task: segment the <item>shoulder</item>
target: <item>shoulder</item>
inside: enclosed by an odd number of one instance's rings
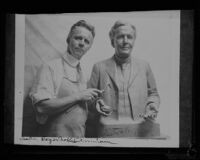
[[[133,57],[132,60],[133,61],[134,61],[138,64],[144,65],[149,63],[145,60],[138,58]]]
[[[108,58],[104,60],[102,60],[94,64],[95,67],[100,67],[100,68],[109,64],[111,64],[109,63],[113,61],[112,57],[110,58]]]
[[[54,73],[58,73],[56,72],[61,73],[62,71],[62,67],[63,69],[62,64],[62,59],[60,58],[56,58],[58,59],[55,59],[48,61],[45,62],[41,65],[40,70],[41,73],[47,73],[49,72]]]
[[[62,60],[61,58],[57,58],[46,62],[47,65],[49,66],[53,66],[57,64],[61,64]]]
[[[148,61],[138,58],[132,58],[132,63],[133,61],[136,65],[141,67],[145,67],[145,68],[149,66],[149,65]]]
[[[52,69],[54,69],[62,66],[62,59],[61,58],[57,58],[46,62],[45,65]]]

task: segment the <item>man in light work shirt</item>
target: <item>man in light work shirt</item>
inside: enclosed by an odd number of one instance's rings
[[[134,124],[143,117],[148,120],[154,120],[156,117],[158,112],[160,101],[159,95],[157,91],[156,84],[154,77],[149,64],[143,60],[137,59],[131,55],[134,45],[136,38],[136,28],[132,24],[122,21],[117,21],[113,26],[109,34],[112,46],[114,47],[115,51],[114,55],[110,58],[97,63],[93,67],[91,77],[89,83],[89,87],[99,89],[103,91],[101,98],[97,100],[94,104],[96,106],[96,110],[91,110],[91,117],[89,114],[88,123],[88,130],[92,132],[90,137],[129,137],[140,136],[139,133],[140,128],[137,128]]]

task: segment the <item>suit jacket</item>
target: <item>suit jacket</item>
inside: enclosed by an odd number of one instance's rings
[[[154,103],[157,108],[159,107],[160,100],[159,95],[157,91],[156,84],[154,77],[149,64],[147,62],[132,57],[131,64],[132,67],[131,72],[130,79],[128,87],[128,94],[131,104],[132,110],[132,114],[134,118],[134,120],[138,119],[140,114],[144,114],[145,112],[145,107],[150,103]],[[90,80],[89,83],[89,87],[96,88],[101,90],[105,88],[105,92],[103,93],[102,97],[105,103],[110,106],[117,112],[118,104],[119,97],[118,86],[118,81],[116,77],[116,64],[114,57],[114,56],[106,60],[96,63],[93,67]],[[106,87],[106,85],[108,85],[111,87]]]

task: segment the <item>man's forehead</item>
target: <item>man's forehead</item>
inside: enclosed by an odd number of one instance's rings
[[[91,32],[87,29],[84,27],[79,26],[75,27],[72,31],[72,35],[76,34],[77,35],[82,35],[86,36],[93,37]]]
[[[121,26],[116,29],[116,33],[133,33],[136,31],[130,26],[132,25],[125,25]]]

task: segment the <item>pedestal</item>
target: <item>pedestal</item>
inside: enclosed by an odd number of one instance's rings
[[[146,120],[142,121],[136,122],[132,124],[122,124],[118,125],[114,124],[104,125],[100,126],[98,131],[99,135],[99,137],[110,138],[130,137],[141,138],[152,138],[159,137],[160,135],[160,125],[157,123],[153,121],[149,120]]]

